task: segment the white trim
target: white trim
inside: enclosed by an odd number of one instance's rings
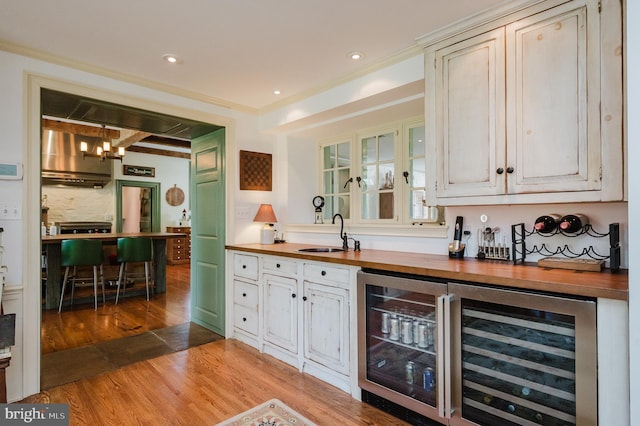
[[[447,238],[448,226],[436,224],[427,223],[412,225],[395,225],[383,224],[379,225],[371,224],[349,224],[345,223],[345,229],[349,234],[377,236],[405,237],[424,238]],[[338,235],[339,231],[339,225],[327,224],[288,224],[284,226],[284,232],[315,234],[325,234]]]

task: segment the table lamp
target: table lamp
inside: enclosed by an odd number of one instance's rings
[[[277,220],[271,204],[261,204],[258,210],[254,219],[254,222],[264,222],[265,224],[261,230],[260,237],[260,244],[274,244],[275,236],[275,231],[272,225],[277,222]]]

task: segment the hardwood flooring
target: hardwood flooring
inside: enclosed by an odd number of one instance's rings
[[[95,377],[56,387],[26,399],[23,403],[69,403],[71,425],[214,425],[272,398],[278,399],[319,425],[409,425],[384,412],[354,399],[348,394],[307,374],[301,374],[294,368],[270,356],[264,355],[237,340],[222,340],[136,363]]]
[[[150,331],[189,322],[190,318],[190,269],[188,265],[167,265],[167,292],[153,296],[149,302],[142,296],[120,299],[117,305],[110,299],[104,305],[99,304],[98,309],[94,310],[93,304],[75,305],[71,308],[64,308],[59,315],[57,309],[43,310],[41,329],[41,351],[43,355],[54,352],[66,350],[139,334]],[[144,282],[135,284],[144,288]]]
[[[214,425],[272,398],[277,398],[319,425],[409,425],[384,412],[354,399],[348,394],[326,383],[235,340],[221,340],[138,362],[88,378],[48,389],[25,399],[22,403],[63,403],[69,405],[71,425]],[[42,317],[42,354],[99,343],[188,322],[190,317],[189,304],[189,266],[168,266],[167,293],[156,296],[148,303],[143,296],[127,299],[116,305],[110,302],[94,311],[92,306],[76,306],[59,314],[55,311],[44,311]]]

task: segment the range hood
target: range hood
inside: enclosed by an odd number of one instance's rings
[[[102,145],[102,140],[95,137],[81,136],[53,130],[43,130],[42,137],[42,185],[57,185],[96,188],[102,188],[112,181],[113,160],[102,161],[98,158],[90,157],[83,157],[80,147],[80,141],[87,143],[89,152],[95,152],[95,148]]]

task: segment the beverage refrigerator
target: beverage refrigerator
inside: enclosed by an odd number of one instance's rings
[[[364,394],[375,396],[373,405],[392,404],[442,424],[459,425],[597,425],[596,301],[592,300],[468,283],[394,274],[364,269],[358,275],[358,382]]]

